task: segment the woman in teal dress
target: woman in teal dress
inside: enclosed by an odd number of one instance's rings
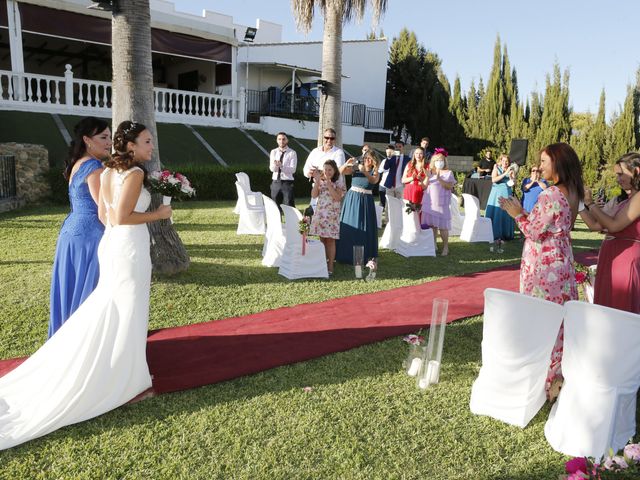
[[[50,317],[48,333],[49,338],[55,333],[96,287],[99,276],[97,250],[104,231],[104,226],[98,218],[98,201],[100,178],[103,167],[101,160],[109,157],[112,143],[109,125],[105,120],[87,116],[76,125],[63,177],[69,182],[69,198],[71,205],[71,211],[64,222],[58,238],[53,268],[50,295]]]
[[[502,154],[497,164],[493,167],[492,176],[492,188],[487,203],[484,217],[491,218],[492,222],[494,240],[497,242],[513,240],[514,236],[514,231],[515,225],[514,221],[500,206],[499,199],[511,197],[513,193],[512,187],[515,177],[515,173],[514,169],[510,167],[510,159],[508,155]]]
[[[372,193],[373,188],[377,184],[379,176],[378,169],[378,163],[374,151],[370,150],[362,156],[362,163],[357,163],[354,158],[349,159],[340,169],[341,173],[345,175],[352,175],[351,187],[345,195],[340,216],[340,235],[336,247],[336,261],[348,264],[353,264],[353,245],[364,245],[364,261],[378,256],[378,236],[375,205]]]

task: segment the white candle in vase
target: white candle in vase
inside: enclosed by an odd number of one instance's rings
[[[434,384],[438,383],[439,379],[439,373],[440,363],[437,361],[433,360],[428,362],[426,378],[430,384]]]
[[[419,358],[414,358],[411,362],[411,363],[407,371],[407,374],[412,377],[417,375],[422,364],[422,360]]]
[[[355,277],[361,279],[362,277],[362,266],[360,265],[356,265],[355,268]]]

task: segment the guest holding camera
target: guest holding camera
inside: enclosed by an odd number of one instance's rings
[[[353,245],[363,245],[365,259],[378,257],[378,237],[375,205],[372,193],[374,187],[379,180],[378,164],[375,154],[371,149],[364,154],[362,164],[354,158],[350,159],[340,168],[340,172],[345,175],[352,175],[351,187],[347,192],[341,209],[339,239],[336,246],[336,260],[342,263],[353,264]]]
[[[317,199],[317,204],[311,222],[309,233],[313,235],[318,235],[325,248],[329,276],[333,274],[336,251],[336,241],[339,237],[340,227],[339,223],[342,199],[346,191],[346,185],[334,160],[327,160],[324,165],[322,174],[316,169],[314,173],[314,182],[310,197]]]
[[[442,239],[442,245],[441,256],[448,256],[448,234],[451,227],[451,215],[450,206],[452,191],[456,183],[456,179],[452,171],[448,168],[447,161],[448,152],[443,148],[436,148],[432,156],[429,171],[428,186],[423,197],[422,224],[433,229],[435,243],[439,231]]]
[[[513,193],[512,189],[515,178],[515,169],[510,164],[510,157],[506,154],[502,154],[493,169],[492,176],[492,188],[487,203],[485,213],[485,217],[490,218],[492,222],[493,233],[494,239],[498,245],[498,249],[501,249],[501,245],[503,241],[511,241],[514,237],[514,231],[515,225],[513,220],[500,206],[500,199],[511,197]]]

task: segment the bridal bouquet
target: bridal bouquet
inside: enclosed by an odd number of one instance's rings
[[[640,444],[629,444],[624,447],[622,455],[614,455],[611,450],[609,456],[603,457],[598,464],[593,458],[577,457],[565,463],[565,470],[567,475],[560,477],[567,480],[590,479],[599,480],[607,478],[636,478],[640,477]]]
[[[183,174],[171,172],[167,169],[162,171],[156,171],[149,173],[148,177],[150,184],[150,190],[154,193],[158,193],[170,199],[181,199],[195,196],[195,190],[191,185],[190,181]],[[168,204],[163,199],[163,203]]]

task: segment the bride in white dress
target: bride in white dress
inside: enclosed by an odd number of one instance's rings
[[[104,164],[108,167],[101,176],[99,213],[107,226],[98,249],[100,280],[95,290],[59,330],[36,352],[21,365],[0,379],[0,451],[49,433],[64,426],[80,422],[102,414],[124,404],[151,386],[151,379],[146,361],[146,347],[151,271],[147,222],[170,218],[171,207],[161,206],[154,212],[145,212],[150,204],[150,193],[143,187],[144,172],[138,165],[150,160],[153,150],[152,134],[142,125],[127,121],[121,123],[114,135],[114,147],[117,153]]]

